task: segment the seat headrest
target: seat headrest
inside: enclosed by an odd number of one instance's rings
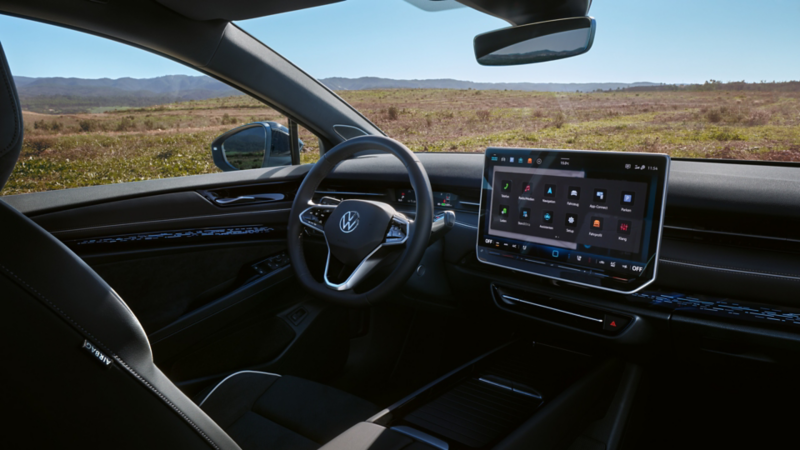
[[[8,65],[2,45],[0,45],[0,190],[5,185],[12,171],[17,160],[22,146],[23,136],[23,122],[19,100],[15,84]]]

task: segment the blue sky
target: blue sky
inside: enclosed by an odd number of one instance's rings
[[[760,81],[800,80],[800,28],[796,24],[800,11],[799,0],[668,0],[595,0],[590,13],[599,23],[592,51],[573,59],[516,67],[482,67],[474,61],[471,38],[480,33],[507,26],[503,21],[466,8],[433,13],[424,12],[400,0],[348,0],[342,3],[286,14],[240,22],[240,26],[317,78],[374,76],[405,79],[451,78],[493,82],[624,82],[645,81],[675,83],[700,82],[710,79]],[[15,74],[27,76],[59,76],[93,78],[151,77],[169,74],[197,74],[192,69],[138,49],[69,30],[0,15],[0,38]]]

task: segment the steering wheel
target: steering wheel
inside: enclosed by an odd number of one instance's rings
[[[406,282],[421,261],[430,238],[433,219],[433,200],[432,189],[426,171],[414,153],[398,141],[383,136],[361,136],[342,142],[326,153],[307,174],[295,197],[289,219],[287,235],[287,246],[292,265],[301,284],[316,296],[346,306],[368,306],[383,298]],[[411,220],[386,203],[366,200],[345,200],[337,204],[317,204],[312,201],[320,183],[336,165],[357,153],[366,150],[378,150],[392,154],[404,164],[416,195],[416,209],[415,220]],[[322,282],[317,281],[310,271],[304,256],[303,245],[306,235],[304,226],[323,234],[328,248],[328,255]],[[386,259],[401,251],[401,255],[393,271],[376,286],[364,292],[356,292],[355,288]]]

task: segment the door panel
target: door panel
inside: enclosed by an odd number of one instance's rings
[[[338,372],[345,363],[349,349],[349,327],[347,311],[307,297],[297,285],[285,251],[285,231],[292,200],[300,181],[295,170],[274,172],[287,178],[263,177],[258,184],[243,173],[244,184],[209,183],[210,176],[197,177],[196,187],[182,180],[183,191],[152,192],[142,189],[142,196],[131,196],[137,187],[99,186],[90,188],[102,201],[60,205],[48,198],[50,192],[37,193],[35,203],[44,207],[27,211],[30,218],[52,233],[90,265],[123,299],[139,319],[150,339],[155,361],[163,371],[190,394],[234,371],[244,369],[271,370],[321,380]],[[242,190],[252,193],[282,193],[282,199],[273,202],[223,206],[215,203],[215,195],[230,195]],[[16,196],[10,203],[26,204],[25,196]],[[53,197],[62,198],[70,192],[55,191]],[[230,174],[220,174],[220,179],[230,180]]]
[[[241,286],[257,273],[253,265],[281,252],[285,248],[282,241],[192,246],[188,248],[170,247],[152,250],[117,253],[113,255],[84,256],[84,260],[122,297],[135,313],[147,333],[151,334],[170,324],[182,316],[215,300]]]

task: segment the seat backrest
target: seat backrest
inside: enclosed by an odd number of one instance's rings
[[[153,363],[150,345],[138,320],[118,295],[86,264],[53,236],[4,202],[0,201],[0,325],[3,347],[0,351],[3,411],[3,448],[59,448],[79,446],[83,448],[196,448],[239,449],[232,439],[169,380]],[[22,145],[23,127],[19,101],[3,50],[0,45],[0,190],[9,177]]]

